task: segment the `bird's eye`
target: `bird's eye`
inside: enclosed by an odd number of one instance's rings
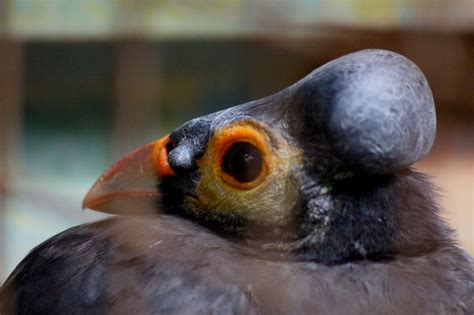
[[[246,183],[256,180],[261,173],[263,168],[263,159],[262,154],[253,144],[246,142],[237,142],[232,144],[224,156],[221,167],[223,171],[239,182]]]
[[[213,175],[232,188],[240,190],[249,190],[254,188],[261,184],[270,172],[271,159],[270,148],[265,131],[260,127],[251,123],[239,122],[216,131],[210,141],[208,149],[202,160],[197,162],[201,164],[201,171],[205,172],[206,166],[206,161],[211,162]]]

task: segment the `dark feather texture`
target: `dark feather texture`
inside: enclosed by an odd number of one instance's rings
[[[66,232],[39,247],[20,265],[2,290],[3,314],[10,314],[15,310],[20,314],[46,313],[50,314],[113,313],[249,313],[256,312],[270,314],[304,313],[333,314],[391,313],[408,314],[471,314],[473,309],[473,277],[466,258],[454,248],[420,257],[400,257],[391,261],[349,263],[331,267],[318,264],[263,260],[221,239],[179,219],[168,217],[144,217],[131,219],[114,219],[93,225],[79,227]],[[123,234],[133,228],[140,230],[132,236]]]
[[[53,314],[110,313],[251,313],[278,314],[298,313],[329,314],[471,314],[474,310],[474,262],[451,242],[449,232],[439,220],[432,204],[425,202],[432,197],[429,190],[423,195],[417,195],[415,183],[420,184],[418,175],[403,174],[397,184],[400,202],[394,204],[402,213],[401,217],[393,219],[395,224],[390,243],[394,244],[392,256],[379,260],[356,260],[334,265],[303,261],[296,256],[286,255],[279,258],[247,243],[228,240],[190,221],[173,216],[163,215],[111,219],[70,229],[40,245],[20,264],[4,285],[0,297],[2,314],[21,314],[44,313]],[[363,232],[372,223],[362,221],[355,229]],[[357,211],[358,203],[351,203],[344,211]],[[330,244],[336,247],[345,245],[339,239]],[[411,189],[416,193],[405,195],[407,189]],[[399,208],[409,204],[414,206],[406,209]]]

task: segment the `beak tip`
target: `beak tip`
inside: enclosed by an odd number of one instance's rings
[[[89,194],[87,194],[85,198],[83,200],[81,204],[81,209],[84,210],[89,209],[94,210],[92,206],[93,206],[89,196]]]
[[[87,192],[81,203],[81,210],[90,209],[94,210],[94,208],[93,207],[97,200],[93,197],[96,196],[96,198],[99,192],[100,194],[100,190],[98,187],[101,185],[97,184],[101,181],[102,177],[100,177]]]
[[[88,209],[88,207],[85,198],[82,202],[81,206],[81,210],[83,210]]]
[[[145,208],[144,204],[149,208],[155,207],[155,201],[160,199],[161,193],[157,188],[160,181],[163,176],[171,176],[175,175],[168,163],[167,146],[171,141],[169,135],[152,143],[143,146],[130,153],[115,163],[101,175],[87,193],[83,200],[81,205],[82,209],[90,209],[103,212],[114,213],[144,212],[139,207]]]

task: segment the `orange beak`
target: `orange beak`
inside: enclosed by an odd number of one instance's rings
[[[118,161],[102,174],[89,191],[83,200],[82,207],[109,213],[120,214],[139,214],[156,213],[158,209],[158,203],[161,198],[158,186],[162,177],[167,176],[172,176],[175,174],[168,163],[168,146],[171,142],[169,135],[159,140],[141,147],[130,153]]]

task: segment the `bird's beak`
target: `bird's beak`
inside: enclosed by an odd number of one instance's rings
[[[158,185],[162,177],[175,175],[168,162],[168,147],[171,142],[170,137],[166,136],[159,140],[141,147],[130,153],[115,163],[101,175],[89,191],[83,201],[82,207],[109,213],[120,214],[138,214],[153,213],[157,211],[157,207],[160,196]]]

